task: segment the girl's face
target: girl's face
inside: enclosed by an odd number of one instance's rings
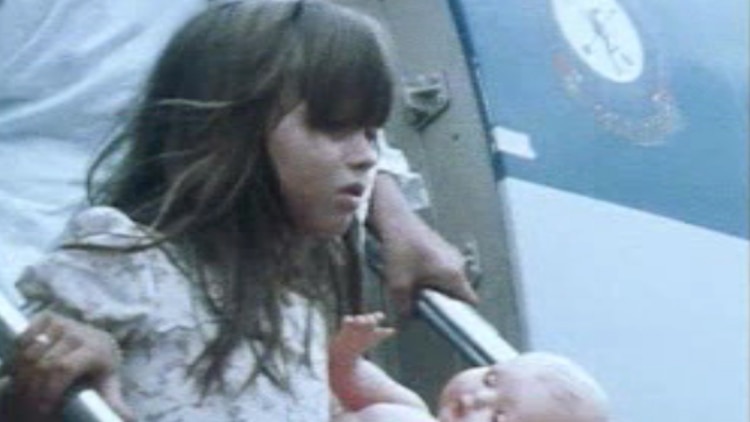
[[[377,155],[374,143],[375,130],[367,128],[345,128],[329,131],[312,129],[308,123],[306,107],[303,103],[284,116],[276,127],[270,132],[268,141],[269,154],[278,174],[282,195],[296,227],[305,234],[328,237],[343,234],[352,222],[356,211],[365,201],[364,195],[373,182]]]
[[[440,400],[438,417],[441,422],[546,422],[557,421],[545,388],[531,379],[530,374],[524,372],[523,368],[510,365],[497,364],[492,366],[471,369],[463,371],[450,380],[443,390]]]

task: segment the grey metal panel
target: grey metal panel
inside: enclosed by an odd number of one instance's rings
[[[402,73],[407,80],[421,74],[441,72],[447,81],[451,107],[420,132],[408,125],[403,100],[398,103],[387,130],[389,139],[406,153],[411,163],[425,178],[433,206],[422,215],[449,240],[460,247],[472,242],[477,246],[483,278],[479,290],[482,300],[479,310],[517,350],[525,350],[526,340],[522,308],[513,276],[511,250],[502,200],[494,179],[489,146],[478,103],[447,0],[353,0],[342,2],[365,10],[385,23],[393,37]],[[379,356],[389,371],[418,392],[432,404],[445,380],[464,364],[443,340],[419,321],[411,321],[403,327],[396,343]],[[370,288],[370,307],[380,299],[372,297],[379,295]]]

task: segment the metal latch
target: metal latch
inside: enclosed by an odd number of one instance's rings
[[[406,108],[407,119],[410,124],[418,130],[424,129],[448,108],[450,101],[446,79],[442,72],[437,72],[433,73],[416,75],[413,79],[404,81],[405,89],[404,99]]]
[[[461,249],[461,252],[465,259],[464,267],[466,276],[474,289],[479,288],[482,283],[483,273],[481,266],[479,248],[476,240],[470,240],[465,242]]]

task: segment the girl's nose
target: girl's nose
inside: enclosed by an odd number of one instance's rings
[[[353,139],[351,139],[346,143],[350,147],[347,152],[348,165],[356,169],[365,172],[373,168],[377,162],[378,158],[378,152],[374,140],[369,136],[367,131],[363,130],[359,130],[352,134]]]

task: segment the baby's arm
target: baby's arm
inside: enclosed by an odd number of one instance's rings
[[[382,312],[362,315],[344,317],[341,329],[334,337],[329,350],[329,371],[331,387],[343,406],[350,411],[356,411],[375,404],[389,403],[410,406],[428,413],[428,408],[424,402],[417,394],[396,382],[378,367],[362,357],[363,353],[394,333],[392,328],[379,327],[378,323],[384,318]]]

